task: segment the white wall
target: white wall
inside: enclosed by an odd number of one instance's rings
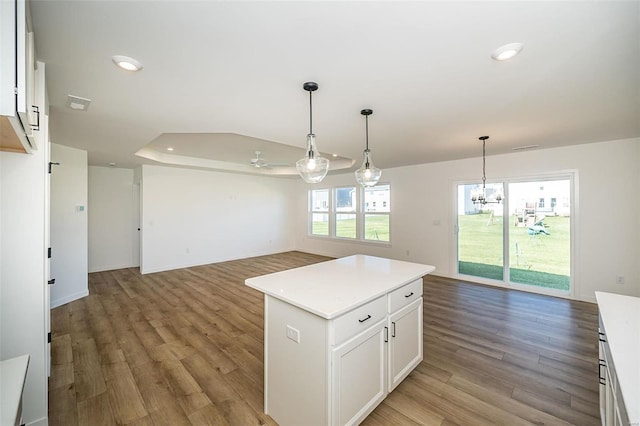
[[[89,272],[93,272],[139,266],[138,256],[134,253],[134,238],[138,238],[136,215],[134,187],[134,170],[118,168],[90,166],[88,175],[89,201]]]
[[[576,235],[574,297],[583,300],[594,301],[594,290],[640,296],[640,166],[640,138],[509,154],[487,157],[487,170],[488,180],[573,170],[577,171],[577,182],[575,227]],[[297,222],[297,249],[332,256],[342,256],[361,253],[436,265],[438,275],[456,277],[454,185],[457,181],[477,180],[481,175],[481,158],[470,159],[413,166],[384,170],[381,182],[390,182],[392,187],[391,245],[382,246],[369,243],[344,242],[307,236],[307,192],[313,186],[300,183],[297,205],[300,216]],[[317,188],[356,184],[352,173],[328,177]],[[615,283],[617,275],[624,275],[626,283],[621,285]]]
[[[146,273],[285,251],[294,249],[295,221],[297,214],[295,204],[295,193],[300,191],[297,180],[145,165],[142,169],[142,247],[141,270]]]
[[[57,281],[51,288],[51,308],[56,307],[88,295],[88,276],[87,247],[88,243],[87,196],[87,155],[86,151],[51,143],[51,162],[60,162],[60,166],[52,166],[50,203],[51,221],[50,227],[52,252],[50,276]]]
[[[0,152],[0,186],[1,190],[0,209],[1,213],[0,232],[0,274],[0,359],[4,360],[23,354],[30,354],[30,359],[24,391],[23,417],[28,424],[46,424],[47,412],[47,371],[45,314],[48,314],[48,301],[46,295],[45,256],[45,225],[46,217],[45,196],[47,175],[48,145],[39,140],[39,148],[32,155]]]

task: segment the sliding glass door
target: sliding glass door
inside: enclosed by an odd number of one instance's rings
[[[504,280],[504,269],[503,242],[504,238],[503,215],[503,204],[491,202],[484,205],[475,204],[472,200],[472,195],[478,191],[478,185],[474,184],[470,185],[458,185],[458,272],[462,274],[498,280]],[[500,194],[504,193],[502,184],[488,184],[486,188],[486,194]],[[495,201],[495,197],[487,196],[487,200]]]
[[[506,282],[511,286],[542,292],[556,292],[569,293],[571,289],[572,205],[572,177],[568,175],[555,178],[504,181],[500,183],[487,185],[485,193],[486,204],[475,203],[471,197],[479,191],[478,184],[461,184],[457,186],[457,216],[458,222],[457,233],[458,273],[471,276]]]
[[[508,199],[509,217],[509,276],[511,282],[568,292],[570,288],[571,244],[571,190],[570,179],[550,180],[509,183]]]

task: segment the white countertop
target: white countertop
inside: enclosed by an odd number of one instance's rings
[[[596,292],[596,297],[606,336],[607,341],[609,345],[619,384],[629,419],[631,424],[640,424],[640,298],[609,293]]]
[[[363,255],[355,255],[338,259],[266,275],[247,279],[245,284],[266,294],[284,301],[326,319],[333,319],[365,303],[434,271],[435,267],[427,265]]]
[[[29,355],[24,355],[6,360],[0,362],[0,425],[15,425],[17,418],[18,410],[21,400],[29,359]]]

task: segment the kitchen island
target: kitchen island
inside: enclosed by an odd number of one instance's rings
[[[248,279],[245,284],[265,293],[265,360],[265,412],[281,425],[330,425],[359,424],[423,359],[422,327],[422,277],[436,269],[432,266],[363,255],[355,255],[339,259]]]

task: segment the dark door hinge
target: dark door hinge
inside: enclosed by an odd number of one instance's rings
[[[48,279],[48,284],[51,285],[55,284],[56,279],[55,281],[55,279],[50,279],[49,281]]]
[[[48,173],[51,174],[52,170],[52,165],[60,165],[60,163],[58,162],[49,162],[48,165]]]
[[[47,258],[49,258],[49,260],[52,256],[52,250],[50,246],[47,250]]]
[[[47,343],[51,343],[52,338],[51,333],[52,332],[48,332],[47,337]]]

